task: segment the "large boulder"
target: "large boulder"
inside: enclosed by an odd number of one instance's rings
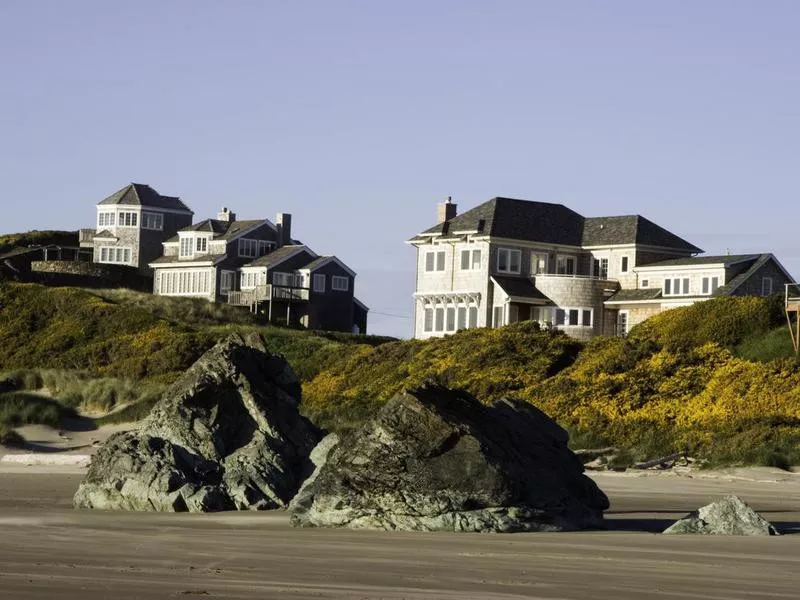
[[[592,480],[585,476],[580,462],[567,446],[568,434],[542,412],[527,403],[505,399],[488,408],[466,393],[435,386],[428,386],[395,395],[369,424],[341,438],[327,436],[312,455],[316,470],[289,506],[292,525],[434,531],[555,531],[600,526],[609,501]]]
[[[664,534],[696,534],[761,536],[778,535],[777,531],[773,525],[756,512],[736,495],[728,495],[722,499],[702,507],[676,522],[665,530]]]
[[[205,354],[170,388],[137,430],[112,436],[93,458],[87,476],[75,495],[74,502],[77,507],[106,509],[174,511],[210,511],[236,509],[265,509],[285,507],[313,468],[308,456],[320,437],[318,430],[298,412],[300,382],[284,359],[267,351],[260,337],[234,334],[219,343]]]

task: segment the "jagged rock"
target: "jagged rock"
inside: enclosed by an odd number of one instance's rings
[[[702,507],[676,522],[664,531],[665,534],[696,534],[760,536],[765,535],[778,535],[777,531],[773,525],[756,512],[736,495],[729,495],[720,500]]]
[[[317,429],[298,413],[300,383],[283,357],[269,354],[259,336],[241,336],[234,334],[219,343],[205,354],[170,388],[137,430],[112,436],[93,458],[89,470],[74,499],[75,506],[84,508],[197,512],[236,509],[265,509],[285,507],[294,495],[302,481],[312,470],[309,454],[320,437]]]
[[[291,521],[294,526],[320,526],[406,530],[491,531],[501,532],[570,530],[600,525],[609,500],[583,472],[582,464],[567,447],[567,433],[537,408],[519,401],[503,400],[488,408],[467,394],[434,386],[428,386],[394,396],[371,422],[340,440],[328,437],[313,455],[318,468],[290,505]]]

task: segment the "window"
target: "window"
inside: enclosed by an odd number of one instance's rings
[[[115,226],[115,212],[99,212],[98,215],[98,227]]]
[[[575,274],[575,268],[576,260],[574,256],[558,255],[556,263],[556,273],[563,275],[570,275]]]
[[[629,264],[629,257],[627,256],[623,256],[622,258],[621,256],[621,261],[620,272],[624,273],[628,272]]]
[[[189,257],[193,256],[193,239],[190,237],[180,237],[180,257]]]
[[[629,315],[628,311],[619,311],[617,319],[617,335],[623,337],[627,335],[628,331]]]
[[[500,248],[498,249],[497,264],[497,271],[503,273],[520,273],[521,250]]]
[[[255,258],[267,254],[271,245],[268,241],[243,238],[238,241],[238,255],[241,257],[246,257]]]
[[[456,311],[455,307],[447,307],[446,312],[446,327],[447,331],[454,331],[456,324]]]
[[[649,286],[649,280],[647,279],[642,279],[640,283],[640,287],[643,288],[648,288]]]
[[[208,243],[208,238],[203,236],[196,237],[196,252],[200,253],[204,253],[207,251]]]
[[[233,289],[234,277],[234,271],[226,271],[221,271],[220,284],[220,291],[227,291]]]
[[[433,312],[434,312],[432,308],[424,308],[424,321],[423,328],[425,332],[429,332],[433,331]]]
[[[141,220],[143,229],[158,230],[163,230],[163,215],[159,213],[153,213],[143,212]]]
[[[767,296],[772,294],[773,290],[773,279],[770,277],[762,277],[762,296]]]
[[[344,276],[332,276],[332,290],[341,291],[349,291],[349,278]]]
[[[598,278],[603,279],[608,279],[608,258],[602,258],[600,259],[594,259],[593,264],[593,275]]]
[[[439,271],[445,271],[445,251],[437,251],[435,252],[427,252],[425,258],[426,262],[425,267],[426,272]]]
[[[664,282],[664,295],[667,296],[688,295],[690,288],[690,282],[689,278],[667,278]]]
[[[593,309],[589,308],[579,308],[565,307],[556,309],[555,324],[563,326],[592,326]],[[540,309],[544,311],[548,309]]]
[[[203,295],[208,294],[210,289],[211,275],[208,270],[201,271],[195,270],[193,271],[166,271],[159,274],[159,293],[163,295]]]
[[[443,331],[444,327],[444,308],[435,308],[435,330],[438,332]]]
[[[467,328],[467,307],[458,307],[457,312],[457,329],[461,330]]]
[[[110,263],[120,263],[127,264],[131,262],[131,248],[115,247],[100,247],[100,258],[99,262]]]
[[[495,306],[493,312],[493,325],[495,328],[503,326],[503,306]]]
[[[477,307],[469,307],[468,311],[469,321],[469,328],[473,328],[477,327],[478,317],[478,311]]]
[[[714,294],[719,287],[718,282],[719,281],[718,277],[702,277],[702,294]]]
[[[130,226],[134,227],[138,225],[137,224],[138,213],[121,211],[119,214],[118,226]]]
[[[323,274],[314,274],[313,279],[313,292],[324,293],[326,289],[326,276]]]
[[[461,270],[478,270],[480,267],[480,258],[481,250],[468,250],[461,250],[461,264],[460,266]]]
[[[545,253],[540,253],[534,252],[531,256],[531,272],[533,275],[542,274],[546,274],[548,266],[548,255]]]

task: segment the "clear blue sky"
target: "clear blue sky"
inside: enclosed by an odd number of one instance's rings
[[[587,216],[640,213],[712,253],[773,251],[794,276],[800,276],[800,34],[800,2],[674,1],[667,2],[421,1],[87,1],[1,0],[0,9],[0,171],[3,210],[0,232],[93,226],[96,202],[132,181],[148,183],[164,194],[182,196],[200,220],[228,205],[243,218],[273,217],[279,211],[293,213],[294,235],[322,254],[335,253],[358,272],[357,293],[371,308],[370,331],[403,336],[411,333],[414,252],[403,240],[435,223],[435,203],[451,194],[461,211],[498,195],[562,203]]]

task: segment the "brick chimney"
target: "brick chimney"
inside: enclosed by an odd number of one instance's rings
[[[291,243],[291,214],[287,213],[277,213],[276,217],[277,241],[277,248]]]
[[[228,222],[232,222],[236,220],[236,214],[232,212],[226,207],[222,207],[221,211],[217,214],[217,220]]]
[[[438,224],[449,220],[453,218],[457,215],[457,204],[452,203],[452,199],[449,195],[446,201],[438,204],[437,210]]]

